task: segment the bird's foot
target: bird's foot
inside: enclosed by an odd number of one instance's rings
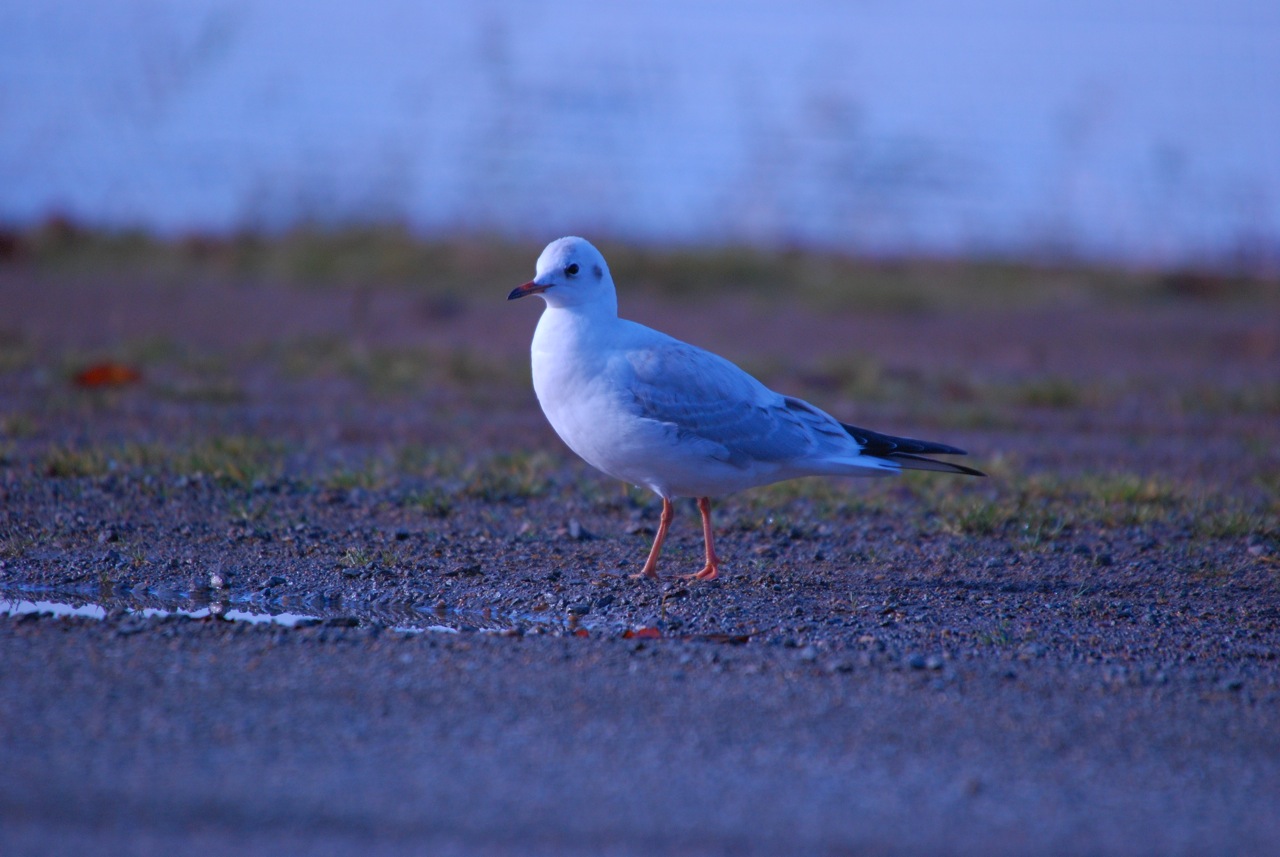
[[[640,572],[629,575],[629,579],[643,579],[658,580],[659,577],[655,569],[650,569],[646,568]]]
[[[718,575],[718,565],[708,563],[703,569],[696,573],[685,575],[681,575],[682,579],[691,580],[709,581],[717,579]]]

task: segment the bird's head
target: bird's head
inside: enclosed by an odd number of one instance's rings
[[[616,315],[616,296],[613,281],[603,256],[590,242],[578,237],[565,237],[552,242],[543,251],[536,262],[536,275],[534,279],[516,288],[509,294],[508,299],[513,300],[533,294],[540,295],[550,307],[577,307],[611,309]]]

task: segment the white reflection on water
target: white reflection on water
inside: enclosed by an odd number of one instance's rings
[[[196,610],[143,608],[128,610],[127,614],[148,618],[154,617],[183,616],[195,619],[202,619],[217,615],[228,620],[260,624],[269,623],[292,627],[303,621],[318,620],[318,617],[288,613],[270,614],[231,609],[219,612],[207,607]],[[106,608],[96,604],[86,604],[76,605],[55,601],[0,600],[0,614],[12,616],[31,614],[51,614],[58,617],[83,616],[103,620],[107,614]]]

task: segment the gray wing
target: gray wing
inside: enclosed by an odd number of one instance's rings
[[[800,400],[779,395],[730,362],[714,354],[674,340],[626,353],[633,376],[630,387],[637,414],[666,425],[681,439],[701,439],[712,456],[742,469],[754,462],[779,463],[830,453],[857,456],[857,444],[834,418]]]

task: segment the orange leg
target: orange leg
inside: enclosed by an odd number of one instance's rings
[[[694,574],[686,576],[690,579],[703,580],[715,580],[718,575],[719,560],[715,552],[713,530],[711,519],[710,500],[706,497],[700,497],[697,502],[702,517],[706,555],[706,564],[702,570]]]
[[[659,556],[669,527],[674,517],[674,508],[671,502],[664,496],[659,525],[649,556],[641,572],[631,576],[636,578],[645,577],[652,579],[657,579],[658,575],[656,570]]]

